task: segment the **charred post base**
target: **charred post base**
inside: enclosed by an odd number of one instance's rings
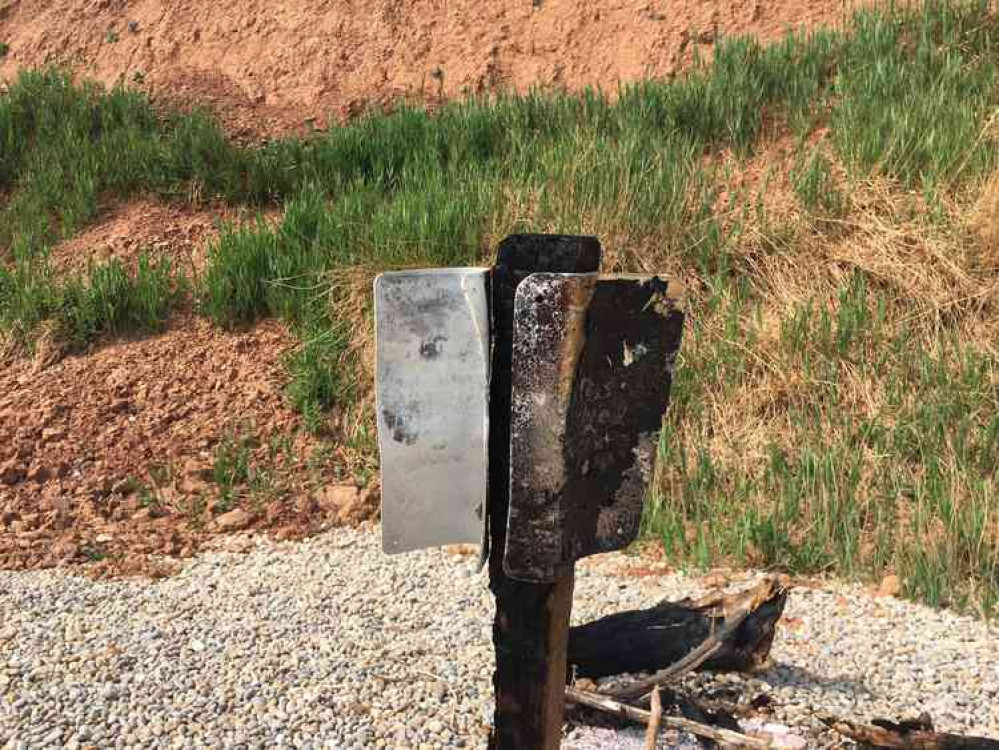
[[[622,612],[570,629],[568,648],[569,676],[596,678],[620,674],[658,671],[678,662],[722,628],[728,615],[750,608],[744,619],[720,645],[717,651],[697,668],[704,670],[752,672],[763,667],[769,655],[777,622],[782,614],[788,592],[775,581],[769,579],[750,591],[728,597],[714,596],[698,601],[663,602],[649,609]]]
[[[493,632],[496,661],[494,683],[496,706],[493,729],[489,742],[489,750],[555,750],[559,745],[564,713],[564,681],[566,644],[573,586],[572,569],[560,572],[555,583],[527,583],[507,577],[503,566],[509,508],[510,480],[510,426],[513,313],[516,288],[529,274],[542,271],[592,273],[599,269],[600,246],[595,238],[535,235],[509,236],[501,245],[492,278],[493,348],[490,412],[489,515],[489,559],[490,587],[497,603]]]
[[[822,720],[834,730],[858,743],[861,747],[876,748],[893,748],[899,750],[999,750],[999,741],[986,738],[935,732],[929,718],[924,716],[917,719],[896,723],[885,720],[875,720],[872,726],[867,726],[827,717]]]

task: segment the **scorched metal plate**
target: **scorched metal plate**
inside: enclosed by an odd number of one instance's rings
[[[510,508],[504,566],[509,576],[532,581],[551,581],[580,557],[623,548],[637,537],[647,488],[651,478],[662,418],[667,407],[672,368],[679,346],[684,318],[679,305],[680,287],[658,277],[598,277],[592,274],[541,274],[531,275],[518,287],[515,300],[512,379]]]
[[[453,543],[481,543],[484,535],[487,476],[489,367],[490,363],[488,269],[442,269],[385,273],[375,279],[376,367],[376,400],[382,483],[382,549],[391,554]]]

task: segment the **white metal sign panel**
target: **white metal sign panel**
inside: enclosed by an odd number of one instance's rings
[[[489,325],[489,269],[470,268],[390,272],[380,275],[374,283],[376,335],[376,397],[382,484],[382,545],[387,554],[457,543],[482,543],[485,530],[488,448],[488,412],[490,352]]]

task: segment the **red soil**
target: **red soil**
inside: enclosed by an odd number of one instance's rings
[[[619,84],[649,77],[669,77],[689,63],[697,49],[703,57],[721,35],[752,34],[769,41],[789,28],[838,25],[852,0],[734,0],[730,2],[626,0],[595,4],[573,0],[509,0],[487,3],[470,0],[382,0],[361,4],[346,0],[263,2],[251,0],[192,1],[126,0],[0,0],[0,37],[11,49],[0,63],[0,78],[12,76],[19,68],[58,64],[106,83],[123,82],[147,87],[158,97],[171,103],[208,105],[236,135],[267,135],[340,120],[372,105],[407,98],[425,102],[472,93],[539,87],[599,87],[612,92]]]
[[[168,258],[174,268],[188,274],[203,267],[207,242],[217,237],[219,222],[232,218],[233,210],[223,207],[213,210],[192,208],[183,204],[167,204],[146,200],[139,200],[127,204],[113,206],[104,213],[98,223],[52,249],[51,258],[55,267],[64,272],[84,272],[90,262],[100,262],[115,258],[131,268],[143,252],[155,259]]]
[[[342,508],[324,503],[323,483],[332,482],[325,462],[313,466],[311,477],[306,464],[317,442],[300,432],[300,419],[286,407],[282,391],[286,378],[279,357],[294,344],[279,324],[265,321],[247,332],[225,333],[200,318],[177,319],[169,332],[142,339],[110,342],[85,355],[69,356],[51,364],[20,358],[0,369],[0,489],[0,567],[30,567],[105,557],[118,564],[126,553],[190,553],[216,531],[227,531],[214,519],[228,508],[219,507],[219,490],[211,475],[219,444],[228,435],[253,435],[253,461],[275,475],[274,485],[256,495],[240,487],[239,504],[249,515],[233,526],[278,529],[284,536],[298,535],[335,522]],[[267,456],[282,435],[289,442],[274,459]]]

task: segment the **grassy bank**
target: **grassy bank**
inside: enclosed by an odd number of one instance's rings
[[[41,325],[54,319],[76,345],[123,328],[159,326],[179,299],[226,327],[279,316],[300,334],[302,346],[289,360],[289,396],[313,429],[323,429],[331,406],[353,403],[367,388],[359,361],[365,340],[368,281],[381,268],[486,262],[497,241],[514,230],[598,234],[607,249],[609,270],[662,271],[681,277],[691,291],[690,321],[646,528],[680,562],[702,565],[732,562],[871,579],[895,570],[913,598],[991,611],[999,595],[996,471],[999,460],[999,290],[999,188],[996,183],[997,23],[985,3],[933,3],[911,12],[882,9],[859,14],[844,31],[794,35],[766,48],[749,39],[721,40],[712,62],[671,83],[646,82],[615,95],[540,93],[452,103],[433,115],[405,107],[314,136],[245,149],[230,144],[210,118],[197,115],[158,117],[140,93],[79,88],[53,72],[23,75],[0,99],[0,302],[0,327],[29,344]],[[217,197],[238,204],[284,206],[280,223],[232,226],[212,245],[204,275],[189,281],[150,261],[131,278],[119,268],[95,267],[87,279],[64,279],[49,266],[47,249],[94,218],[102,201],[139,194],[195,202]]]

